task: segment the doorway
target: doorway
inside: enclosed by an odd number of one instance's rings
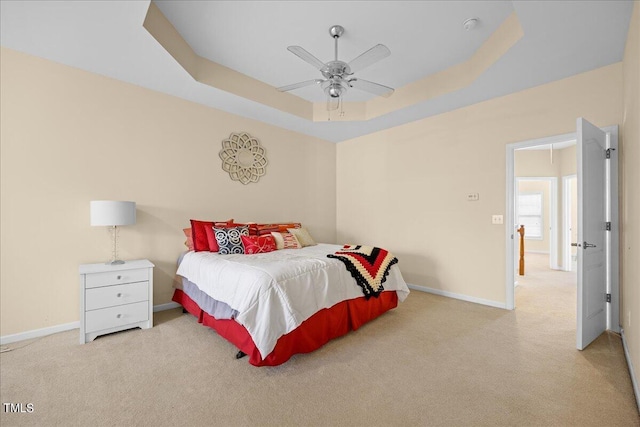
[[[571,244],[565,238],[565,187],[557,185],[563,176],[576,174],[576,140],[570,140],[542,144],[516,149],[514,155],[514,215],[516,228],[524,227],[524,238],[515,242],[514,249],[520,258],[520,243],[524,244],[524,271],[518,271],[515,281],[514,305],[528,312],[544,314],[552,311],[556,317],[565,319],[565,326],[575,323],[577,292],[577,272],[564,271],[565,254],[564,247]]]
[[[519,258],[517,254],[517,243],[515,198],[516,194],[515,185],[515,162],[516,150],[533,147],[546,147],[549,157],[558,153],[549,148],[555,144],[559,144],[577,140],[577,132],[544,138],[508,144],[506,148],[506,185],[507,191],[505,217],[506,274],[505,281],[506,308],[511,310],[516,308],[515,293],[515,284],[517,277],[517,270],[516,265]],[[607,267],[609,271],[606,287],[610,304],[606,304],[607,329],[616,332],[620,332],[619,320],[618,245],[618,198],[617,161],[607,162],[609,198],[607,202],[609,219],[612,231],[607,237],[610,250],[610,257],[607,261]],[[618,126],[610,126],[602,129],[607,134],[607,146],[616,151],[618,144]],[[566,255],[565,246],[561,243],[559,254],[562,258],[561,265],[566,267]],[[559,233],[563,242],[570,239],[565,237],[565,233]],[[563,204],[565,200],[561,198],[559,203]],[[563,176],[563,186],[565,181]],[[560,222],[564,224],[564,219]]]
[[[516,202],[517,194],[516,156],[534,158],[535,160],[528,162],[519,162],[518,173],[519,177],[539,177],[544,176],[557,178],[559,173],[561,159],[559,155],[559,151],[574,145],[576,140],[576,134],[573,133],[515,143],[507,145],[506,167],[507,171],[507,200],[505,224],[507,228],[506,233],[507,262],[506,267],[506,309],[515,309],[515,287],[518,281],[516,264],[519,259],[519,248],[516,229],[520,226],[517,222]],[[557,214],[551,228],[555,228],[557,236],[563,236],[563,233],[558,233]],[[556,254],[552,260],[549,252],[549,265],[553,264],[557,265],[558,259]],[[527,243],[525,238],[525,253]],[[525,260],[525,272],[526,270],[526,258]]]

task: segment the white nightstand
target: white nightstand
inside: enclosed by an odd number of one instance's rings
[[[80,265],[79,269],[80,277],[80,343],[83,344],[94,340],[97,336],[127,329],[139,327],[143,329],[151,328],[153,324],[153,270],[154,264],[147,260],[134,260],[118,265],[114,265],[102,263]]]

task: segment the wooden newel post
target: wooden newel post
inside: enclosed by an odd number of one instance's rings
[[[517,231],[520,235],[520,242],[519,246],[520,250],[519,269],[519,275],[523,276],[525,273],[524,249],[524,240],[525,230],[524,225],[520,225],[520,227]]]

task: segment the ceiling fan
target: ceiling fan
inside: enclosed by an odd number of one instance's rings
[[[350,88],[356,88],[379,96],[388,97],[394,92],[393,88],[369,81],[354,77],[353,74],[390,55],[390,51],[386,46],[379,44],[366,51],[348,63],[338,60],[338,40],[344,32],[344,28],[339,25],[334,25],[328,31],[335,41],[335,60],[324,63],[300,46],[289,46],[287,49],[322,72],[323,79],[313,79],[277,88],[278,91],[284,92],[316,84],[320,85],[327,95],[327,110],[337,109],[343,94]]]

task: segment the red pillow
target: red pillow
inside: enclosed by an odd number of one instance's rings
[[[215,234],[213,230],[213,223],[211,226],[207,226],[205,227],[205,231],[207,239],[208,247],[210,252],[218,252],[219,250],[219,246],[215,237]],[[218,223],[214,223],[216,227],[222,227]]]
[[[274,239],[272,235],[252,236],[242,236],[241,237],[244,248],[245,254],[253,254],[270,252],[276,250],[276,244]]]
[[[278,231],[279,228],[277,224],[264,224],[251,223],[249,226],[249,235],[267,235],[274,231]]]
[[[278,228],[277,232],[286,233],[288,232],[288,228],[301,228],[301,223],[281,223],[277,224]]]
[[[249,231],[250,235],[264,235],[269,234],[272,232],[288,232],[288,228],[301,228],[301,223],[272,223],[268,224],[254,223],[249,224]]]
[[[207,229],[211,229],[215,225],[219,227],[224,226],[228,226],[228,224],[233,224],[233,219],[226,221],[219,222],[194,220],[190,220],[191,224],[193,247],[195,251],[210,251],[217,252],[219,249],[214,237],[215,246],[210,246],[207,231]]]

